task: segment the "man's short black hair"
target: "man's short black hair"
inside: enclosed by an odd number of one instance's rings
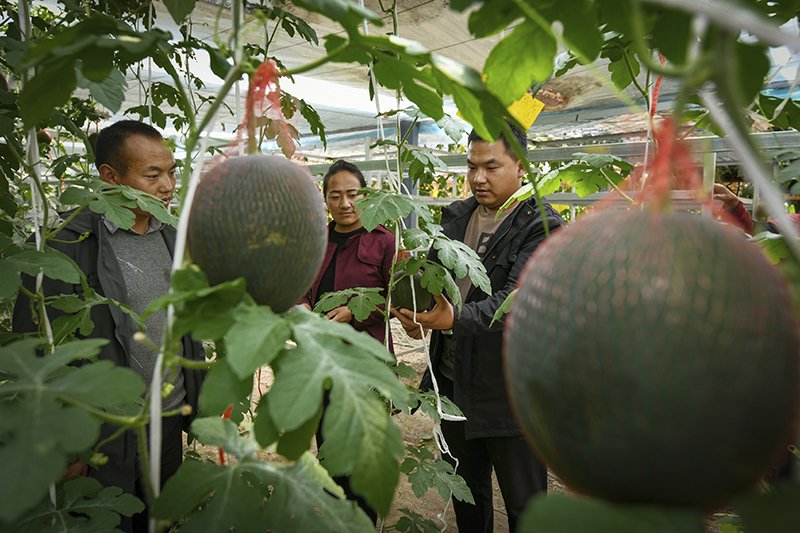
[[[109,165],[124,177],[127,173],[130,162],[129,155],[125,149],[125,144],[128,138],[135,135],[141,135],[157,141],[163,141],[163,137],[157,129],[150,125],[142,122],[131,120],[122,120],[102,129],[98,135],[94,146],[96,168],[99,170],[104,163]]]
[[[507,121],[507,124],[519,144],[524,151],[527,151],[527,137],[526,132],[524,132],[513,124]],[[519,161],[519,159],[512,149],[510,142],[506,138],[502,131],[498,140],[502,140],[504,144],[507,154],[515,161]],[[468,146],[475,141],[481,141],[488,142],[477,134],[474,129],[470,133],[468,139]]]
[[[346,171],[356,176],[358,179],[362,188],[366,187],[366,181],[360,169],[353,163],[343,160],[338,160],[329,168],[323,179],[323,196],[327,198],[327,194],[329,182],[333,175],[334,175],[341,171]]]

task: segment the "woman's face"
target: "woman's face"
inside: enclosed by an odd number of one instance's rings
[[[329,180],[326,201],[327,207],[335,223],[334,230],[340,233],[348,233],[363,227],[359,217],[361,211],[356,211],[354,205],[356,200],[362,196],[357,194],[361,186],[359,179],[350,172],[343,170],[333,175]]]

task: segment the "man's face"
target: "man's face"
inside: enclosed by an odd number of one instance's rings
[[[154,139],[141,135],[133,135],[127,138],[124,146],[129,164],[127,169],[106,169],[105,175],[101,169],[104,181],[129,186],[140,191],[151,194],[161,199],[167,207],[175,189],[176,179],[176,164],[171,151],[164,145],[162,140]],[[131,210],[138,216],[149,215],[137,207]]]
[[[489,211],[494,212],[502,206],[514,192],[522,186],[522,178],[525,173],[521,163],[513,159],[508,153],[502,140],[492,143],[481,141],[475,141],[469,144],[467,152],[468,168],[467,176],[471,190],[477,201]]]

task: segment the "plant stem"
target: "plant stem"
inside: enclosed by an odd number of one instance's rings
[[[534,176],[527,158],[526,147],[521,147],[512,132],[507,122],[504,120],[502,124],[504,137],[508,140],[513,151],[525,169],[527,175],[532,186],[540,213],[546,237],[550,235],[549,224],[546,211],[543,207],[540,193]]]

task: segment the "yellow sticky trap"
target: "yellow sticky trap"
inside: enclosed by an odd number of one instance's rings
[[[514,102],[508,109],[509,113],[524,127],[523,131],[528,131],[544,107],[544,103],[538,100],[529,94],[526,93],[522,98]]]
[[[524,96],[510,105],[507,109],[512,117],[518,121],[524,127],[523,131],[528,131],[544,107],[544,103],[538,100],[529,94],[525,94]],[[456,115],[466,121],[459,110]]]

